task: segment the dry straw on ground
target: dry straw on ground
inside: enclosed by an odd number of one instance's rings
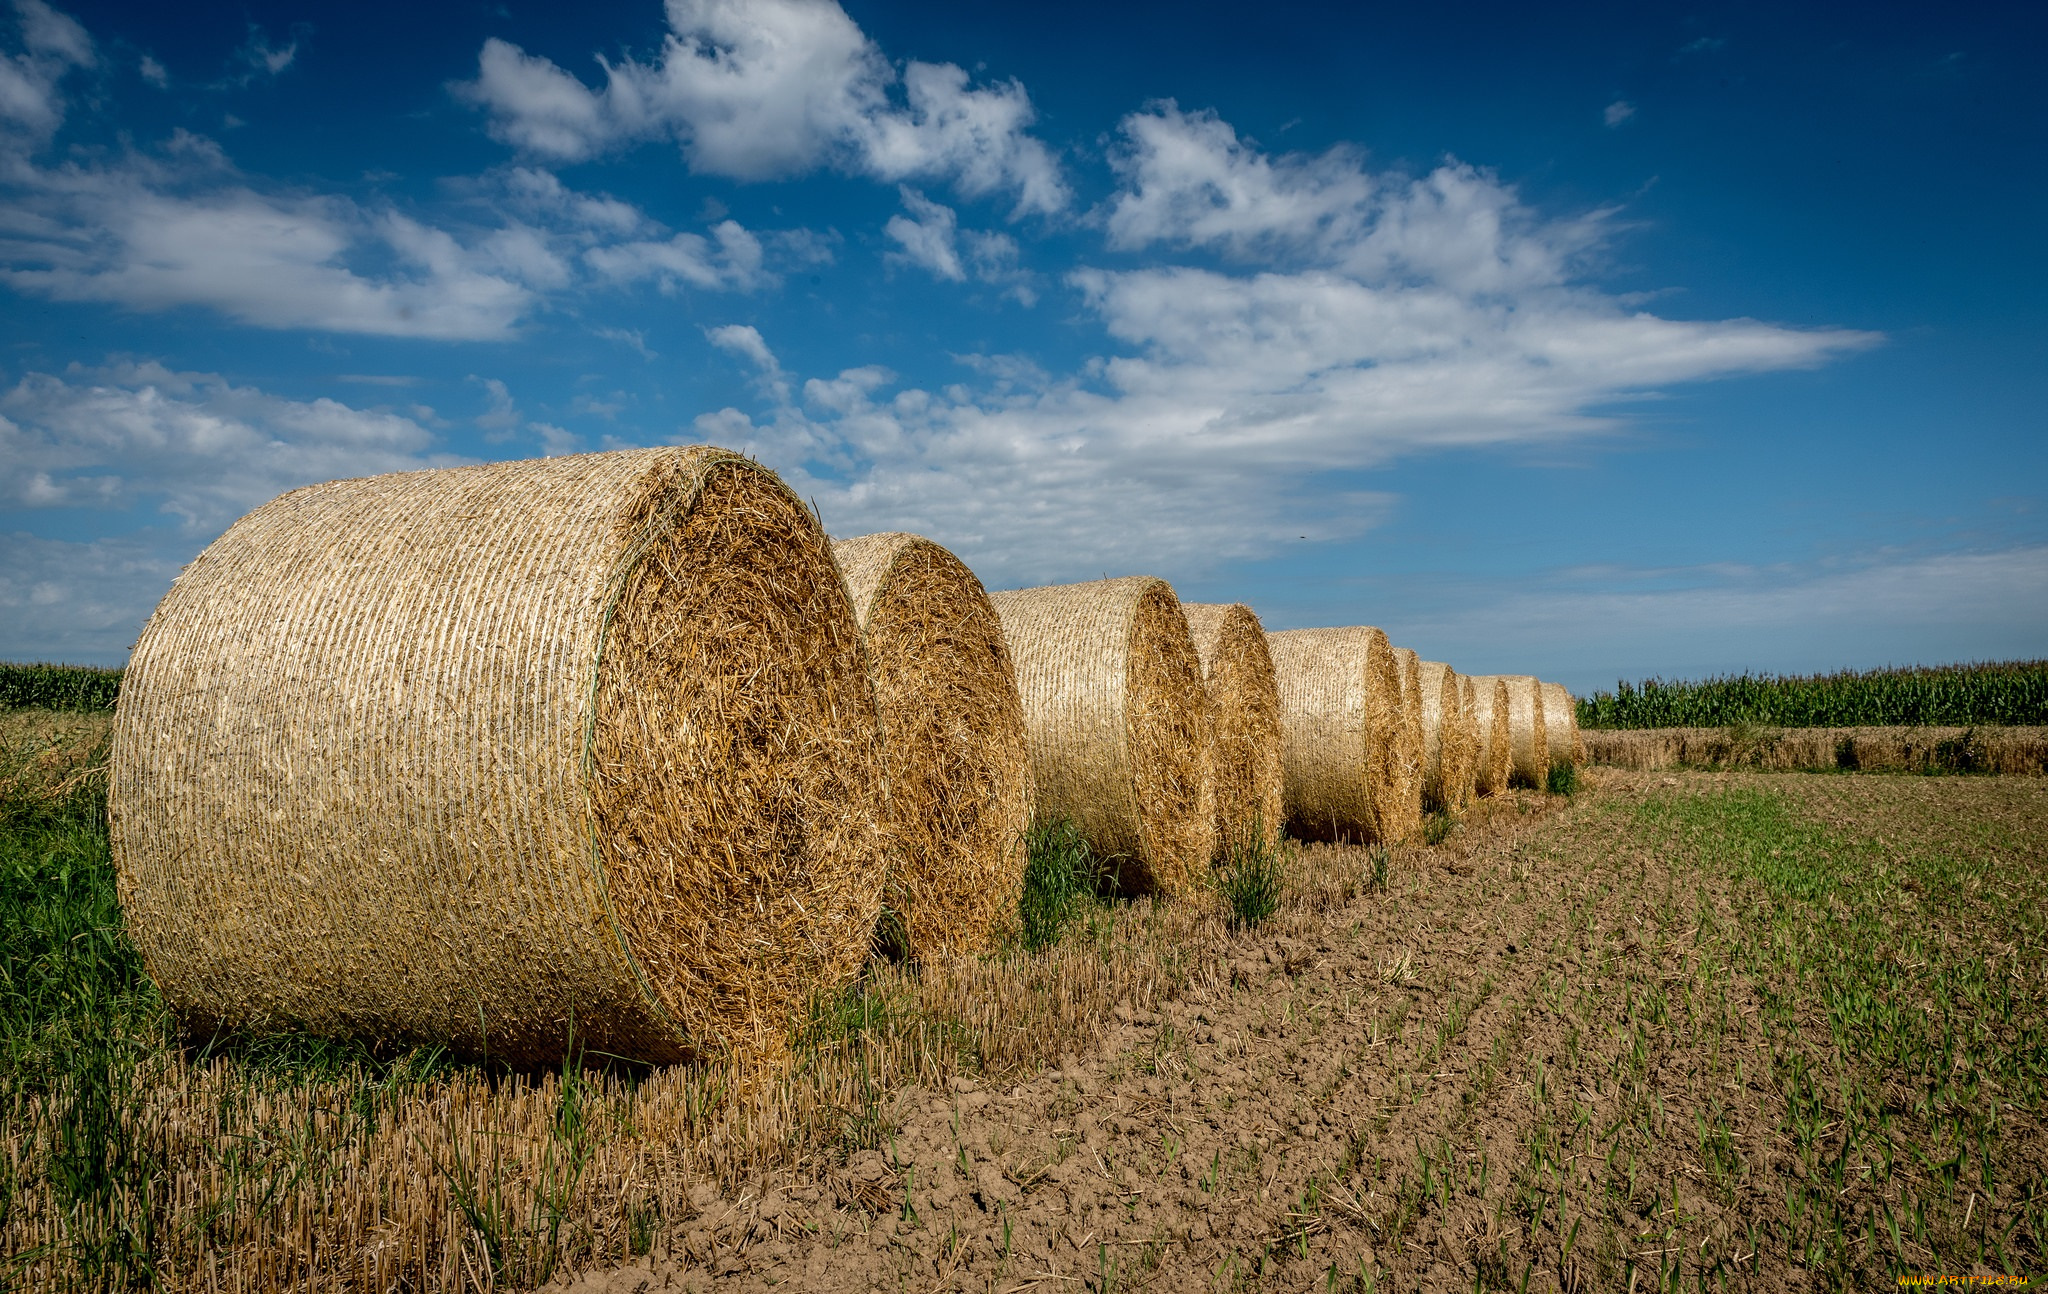
[[[1219,853],[1246,838],[1256,829],[1265,845],[1276,844],[1283,822],[1283,781],[1278,690],[1264,632],[1256,615],[1244,604],[1183,604],[1203,672],[1211,714],[1208,773],[1213,788]]]
[[[552,1060],[571,1044],[657,1062],[711,1054],[772,1055],[810,995],[851,975],[868,951],[881,889],[879,746],[853,614],[825,538],[807,508],[765,467],[703,447],[600,454],[374,477],[294,490],[241,519],[189,567],[144,627],[116,711],[110,802],[113,852],[130,933],[165,996],[197,1030],[294,1026],[320,1034],[437,1041],[514,1060]]]
[[[1513,769],[1512,734],[1509,721],[1510,704],[1506,682],[1499,676],[1466,676],[1465,683],[1469,689],[1467,699],[1477,739],[1476,745],[1475,791],[1489,797],[1507,790]]]
[[[1538,679],[1525,675],[1498,676],[1508,686],[1508,718],[1513,777],[1535,787],[1543,787],[1547,780],[1550,758],[1547,728]]]
[[[1568,690],[1560,684],[1543,682],[1540,687],[1551,764],[1583,764],[1586,760],[1576,716],[1576,706]]]
[[[1423,816],[1425,772],[1424,760],[1426,740],[1423,727],[1419,654],[1412,649],[1396,647],[1393,651],[1401,683],[1402,731],[1404,735],[1403,758],[1414,771],[1407,798],[1399,806],[1401,827],[1392,838],[1405,840],[1420,830]]]
[[[1423,791],[1425,808],[1453,813],[1462,812],[1472,799],[1476,766],[1473,729],[1466,707],[1460,676],[1445,663],[1424,661],[1418,664],[1424,744],[1423,759]]]
[[[992,593],[1016,669],[1030,751],[1036,815],[1042,820],[1070,819],[1127,891],[1175,894],[1193,890],[1207,876],[1215,839],[1211,795],[1203,774],[1208,718],[1200,664],[1178,601],[1167,582],[1146,576]]]
[[[1290,828],[1303,839],[1329,841],[1396,841],[1412,831],[1405,808],[1415,796],[1416,767],[1407,758],[1399,671],[1384,633],[1371,626],[1281,631],[1267,634],[1281,703],[1286,814]]]
[[[2048,773],[2048,727],[1906,727],[1780,729],[1760,727],[1659,729],[1585,732],[1582,737],[1591,763],[1652,771],[1684,767],[1728,768],[1743,767],[1788,771],[1829,769],[1926,773],[1965,772],[2040,776]]]
[[[980,582],[949,550],[916,535],[884,533],[838,542],[833,547],[862,631],[882,731],[892,843],[885,893],[887,937],[917,959],[985,952],[1014,921],[1023,877],[1031,791],[1023,712],[999,619]]]

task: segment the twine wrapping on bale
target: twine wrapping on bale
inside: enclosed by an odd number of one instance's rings
[[[1587,761],[1576,717],[1576,704],[1568,691],[1562,684],[1542,682],[1539,687],[1543,705],[1546,734],[1551,764],[1581,765]]]
[[[1506,683],[1500,676],[1468,676],[1463,680],[1468,688],[1467,699],[1476,737],[1475,752],[1475,790],[1479,795],[1494,796],[1507,790],[1513,769],[1512,735],[1509,720],[1510,702]]]
[[[1000,622],[979,579],[947,549],[919,536],[885,532],[833,545],[863,636],[883,740],[892,846],[885,890],[887,937],[914,958],[953,957],[986,951],[1015,920],[1024,871],[1031,788],[1022,707]]]
[[[1424,741],[1423,773],[1425,808],[1452,813],[1462,812],[1471,800],[1476,763],[1472,729],[1459,676],[1446,663],[1425,661],[1418,664]]]
[[[576,1047],[659,1063],[715,1054],[771,1059],[811,994],[850,977],[869,949],[881,890],[880,750],[856,624],[825,537],[808,509],[767,469],[724,451],[701,447],[596,454],[337,481],[288,493],[241,519],[181,574],[146,626],[128,664],[115,717],[109,806],[114,860],[130,935],[165,996],[195,1031],[297,1027],[319,1034],[436,1041],[517,1061],[554,1061]]]
[[[1178,601],[1167,582],[1146,576],[992,593],[1015,667],[1023,707],[1038,820],[1073,822],[1098,858],[1115,870],[1114,882],[1127,892],[1186,893],[1207,877],[1215,840],[1211,795],[1203,774],[1208,718],[1200,664]]]
[[[1421,830],[1424,806],[1424,739],[1418,653],[1410,648],[1394,647],[1393,652],[1401,684],[1402,729],[1404,740],[1402,757],[1413,772],[1408,784],[1408,798],[1399,807],[1403,828],[1393,838],[1405,839]]]
[[[1207,771],[1214,797],[1218,854],[1250,840],[1255,829],[1260,843],[1269,847],[1277,843],[1284,815],[1279,700],[1273,665],[1261,623],[1250,608],[1242,604],[1182,604],[1202,669],[1210,708],[1210,736]]]
[[[1548,735],[1539,681],[1530,675],[1506,675],[1498,676],[1507,686],[1509,703],[1508,710],[1513,778],[1538,789],[1546,786],[1550,762]]]
[[[1385,634],[1375,627],[1284,630],[1267,634],[1281,705],[1285,811],[1293,833],[1306,840],[1367,842],[1403,840],[1413,827],[1404,816],[1417,770],[1406,758],[1399,672]]]

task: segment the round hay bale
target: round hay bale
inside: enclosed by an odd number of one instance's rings
[[[1425,661],[1418,663],[1424,743],[1423,764],[1424,807],[1455,814],[1466,809],[1472,795],[1476,762],[1472,730],[1460,678],[1446,663]]]
[[[1510,702],[1506,683],[1500,676],[1467,676],[1464,681],[1469,688],[1467,700],[1475,732],[1475,789],[1478,794],[1488,796],[1498,795],[1508,788],[1513,769],[1512,735],[1509,720]]]
[[[1290,830],[1305,840],[1364,842],[1400,840],[1408,829],[1402,812],[1412,795],[1413,765],[1406,761],[1399,672],[1385,634],[1375,627],[1282,630],[1267,634],[1281,707],[1285,810]]]
[[[1539,681],[1528,675],[1498,676],[1507,684],[1509,700],[1508,711],[1513,778],[1538,789],[1546,786],[1550,760],[1549,743]]]
[[[991,593],[1011,653],[1022,699],[1038,820],[1070,819],[1125,892],[1189,893],[1207,876],[1214,846],[1213,810],[1203,770],[1208,718],[1200,664],[1178,601],[1167,582],[1146,576]]]
[[[863,635],[882,733],[892,847],[884,895],[890,934],[912,958],[954,957],[986,951],[1014,921],[1022,885],[1031,799],[1023,711],[1000,621],[979,579],[946,548],[914,534],[884,533],[834,543],[833,547]]]
[[[1570,693],[1559,683],[1541,682],[1539,686],[1543,704],[1545,726],[1551,763],[1578,765],[1586,762],[1585,752],[1576,717],[1576,705]]]
[[[1409,796],[1400,807],[1403,830],[1394,838],[1405,839],[1420,832],[1424,807],[1424,738],[1419,666],[1419,654],[1411,648],[1392,648],[1401,682],[1401,701],[1404,741],[1402,756],[1412,771],[1408,780]]]
[[[242,518],[187,568],[145,625],[126,672],[115,717],[109,809],[121,904],[150,974],[194,1030],[298,1028],[319,1034],[433,1041],[526,1063],[558,1060],[574,1046],[657,1063],[718,1055],[772,1059],[811,994],[849,978],[868,953],[882,881],[880,745],[854,617],[825,537],[807,507],[763,466],[700,446],[599,454],[352,479],[292,491]]]
[[[1218,852],[1250,839],[1255,829],[1260,843],[1269,847],[1277,844],[1284,816],[1279,695],[1264,630],[1254,611],[1242,604],[1182,604],[1201,666],[1211,714],[1207,775],[1213,789]]]

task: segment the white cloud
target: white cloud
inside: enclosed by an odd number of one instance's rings
[[[724,220],[712,228],[712,238],[681,232],[666,240],[641,240],[593,247],[584,253],[584,260],[601,279],[623,285],[651,279],[666,294],[687,287],[705,290],[750,290],[772,280],[763,272],[764,250],[760,239],[733,220]]]
[[[1017,213],[1060,211],[1070,196],[1053,155],[1028,132],[1035,116],[1024,87],[1014,81],[976,89],[957,65],[910,62],[902,72],[902,103],[891,100],[896,70],[834,0],[668,0],[669,32],[656,62],[600,60],[605,86],[595,91],[553,63],[494,37],[482,46],[477,79],[456,87],[459,94],[489,111],[493,135],[533,155],[560,161],[581,161],[618,147],[661,138],[676,139],[694,171],[751,181],[793,175],[830,165],[883,179],[947,178],[968,196],[1014,192]]]
[[[888,254],[891,260],[922,267],[941,279],[957,282],[966,279],[957,248],[957,214],[950,208],[932,201],[906,186],[901,192],[902,201],[911,215],[893,215],[885,225],[884,233],[904,250]]]
[[[239,57],[255,74],[274,77],[280,74],[296,60],[297,42],[293,41],[281,49],[273,48],[264,33],[252,24],[247,42],[239,52]]]
[[[14,8],[23,46],[22,53],[0,59],[0,155],[26,152],[47,142],[63,119],[65,107],[57,88],[64,75],[74,68],[94,66],[97,58],[90,37],[75,20],[50,8],[43,0],[15,0]]]
[[[180,559],[138,538],[104,538],[90,542],[64,541],[15,532],[0,534],[0,658],[15,660],[50,660],[109,665],[123,663],[142,624],[180,570]]]
[[[144,54],[139,58],[138,71],[143,80],[159,89],[168,88],[170,80],[168,72],[164,65],[150,55]]]
[[[192,532],[213,530],[286,489],[320,481],[458,462],[434,451],[433,435],[412,418],[355,408],[330,399],[295,401],[231,383],[216,374],[176,372],[152,361],[56,374],[31,373],[0,396],[0,480],[12,504],[28,507],[122,508],[151,503]]]
[[[1610,128],[1618,127],[1636,114],[1637,110],[1634,105],[1624,100],[1617,100],[1607,105],[1603,111],[1603,119],[1606,126]]]

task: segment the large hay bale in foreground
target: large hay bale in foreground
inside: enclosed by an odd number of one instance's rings
[[[1586,763],[1586,755],[1577,720],[1574,700],[1564,685],[1543,681],[1539,686],[1543,707],[1550,762],[1554,765],[1561,764],[1579,765]]]
[[[1513,769],[1512,734],[1509,721],[1510,702],[1506,683],[1500,676],[1467,676],[1464,680],[1467,689],[1467,701],[1477,738],[1476,746],[1475,789],[1479,795],[1494,796],[1507,790]]]
[[[1460,677],[1446,663],[1425,661],[1418,664],[1424,741],[1423,766],[1423,793],[1425,808],[1452,813],[1463,812],[1473,795],[1476,759],[1473,725],[1467,711]]]
[[[1256,614],[1245,604],[1182,604],[1201,665],[1211,713],[1207,774],[1213,787],[1218,853],[1246,840],[1255,829],[1262,844],[1277,845],[1284,815],[1279,696],[1266,637]]]
[[[1023,878],[1031,794],[1022,704],[999,619],[979,579],[947,549],[918,535],[884,533],[838,542],[833,545],[862,632],[881,726],[892,844],[884,896],[890,932],[913,958],[961,956],[988,950],[1015,920]]]
[[[1405,737],[1399,672],[1385,634],[1372,626],[1278,631],[1267,634],[1281,705],[1285,805],[1288,824],[1295,834],[1307,840],[1368,842],[1402,840],[1408,828],[1404,815],[1416,770],[1404,759]]]
[[[437,1041],[518,1061],[554,1061],[574,1046],[658,1063],[714,1054],[773,1056],[810,995],[849,977],[867,953],[880,899],[880,753],[854,617],[825,537],[804,504],[765,467],[703,447],[609,453],[344,480],[290,492],[242,518],[185,570],[147,624],[131,658],[116,711],[109,804],[113,853],[129,933],[165,996],[196,1030],[296,1027],[320,1034]]]
[[[1508,711],[1513,778],[1537,789],[1546,786],[1550,760],[1549,743],[1540,682],[1532,676],[1521,675],[1498,676],[1507,686],[1509,704]]]
[[[1128,892],[1184,893],[1195,888],[1208,873],[1214,842],[1213,810],[1203,770],[1208,717],[1200,663],[1179,603],[1168,583],[1148,576],[992,593],[1015,667],[1024,710],[1034,789],[1034,811],[1040,820],[1070,819],[1099,858],[1115,867],[1117,883]]]

